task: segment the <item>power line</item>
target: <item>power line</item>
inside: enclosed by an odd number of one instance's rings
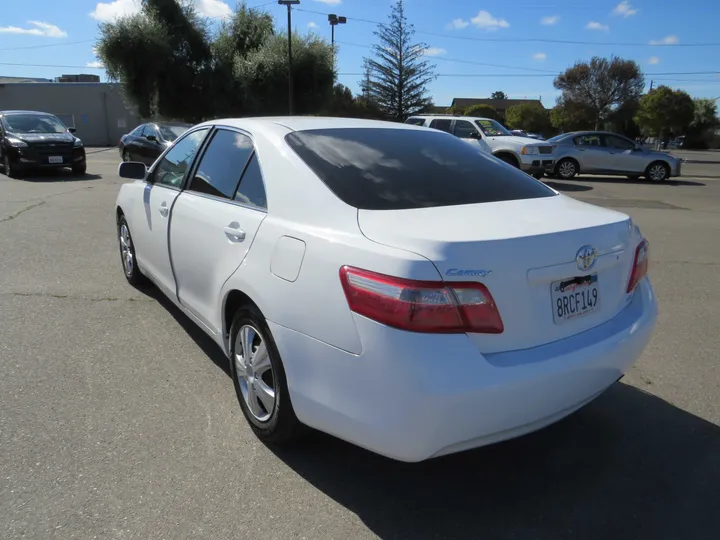
[[[29,46],[16,47],[6,48],[0,48],[0,51],[9,51],[22,50],[37,49],[53,47],[71,45],[81,44],[95,42],[95,40],[81,40],[83,41],[68,42],[48,44]]]
[[[416,29],[415,33],[450,39],[483,42],[501,42],[524,43],[546,43],[576,45],[615,46],[640,47],[711,47],[720,46],[720,42],[696,43],[683,43],[669,44],[663,43],[652,45],[648,43],[632,42],[607,42],[551,39],[537,38],[513,38],[477,37],[443,34]],[[382,22],[347,16],[348,20],[367,23],[377,25],[385,26],[387,24]],[[323,12],[301,8],[296,8],[296,10],[320,15],[328,15],[328,12]]]

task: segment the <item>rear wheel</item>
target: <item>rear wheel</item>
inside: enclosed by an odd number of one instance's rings
[[[572,179],[578,172],[578,167],[577,163],[573,159],[566,158],[559,161],[555,169],[556,174],[562,179],[567,180]]]
[[[666,163],[662,162],[652,162],[648,167],[645,173],[645,177],[649,180],[653,182],[658,183],[662,182],[666,180],[670,177],[670,169]]]
[[[262,313],[253,305],[245,305],[236,311],[230,331],[231,374],[241,409],[256,436],[265,442],[282,443],[298,438],[302,434],[303,426],[296,417],[290,399],[284,368],[276,345]]]
[[[123,162],[127,162],[130,161],[130,157],[127,149],[123,149],[122,154],[122,160]]]

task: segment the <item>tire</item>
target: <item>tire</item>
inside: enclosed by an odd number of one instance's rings
[[[519,168],[519,164],[516,158],[510,154],[502,154],[495,156],[499,159],[512,166],[516,168]]]
[[[135,287],[139,287],[147,283],[147,278],[139,271],[134,245],[127,222],[124,215],[120,215],[117,224],[117,230],[121,261],[123,268],[123,272],[128,283]],[[126,258],[129,254],[129,259]]]
[[[640,179],[641,175],[627,175],[627,178],[631,180],[636,180]]]
[[[87,167],[87,163],[85,162],[80,163],[82,164],[74,164],[72,167],[72,173],[77,176],[81,176],[86,174]]]
[[[4,154],[4,162],[5,174],[10,178],[18,179],[24,177],[24,171],[20,165],[12,162],[8,155],[6,151]]]
[[[576,176],[579,171],[579,167],[576,161],[572,159],[568,158],[564,158],[559,161],[556,165],[555,170],[555,174],[561,179],[565,180],[569,180]]]
[[[657,161],[650,164],[647,168],[645,172],[645,177],[650,181],[656,183],[660,183],[666,181],[670,176],[670,168],[665,162]]]
[[[264,317],[257,307],[251,304],[241,307],[235,314],[230,331],[230,370],[240,407],[253,432],[263,442],[280,444],[289,442],[302,436],[304,427],[297,418],[291,403],[284,368],[276,345]],[[254,356],[261,350],[263,344],[266,354],[259,357]],[[245,353],[246,349],[252,351],[249,356]]]
[[[124,162],[128,162],[130,161],[130,157],[129,153],[127,149],[123,149],[122,156],[122,161]]]

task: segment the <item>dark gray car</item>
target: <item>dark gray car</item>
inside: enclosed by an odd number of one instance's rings
[[[653,182],[661,182],[681,174],[681,160],[666,153],[646,149],[626,137],[608,132],[589,131],[561,134],[548,140],[556,146],[555,150],[556,160],[554,166],[546,172],[550,176],[557,176],[562,179],[570,179],[580,173],[626,176],[630,178],[638,178],[642,176]]]

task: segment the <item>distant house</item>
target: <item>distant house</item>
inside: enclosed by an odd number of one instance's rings
[[[488,105],[496,109],[500,114],[504,116],[507,110],[511,107],[525,104],[541,106],[544,109],[541,101],[537,99],[502,99],[468,98],[454,98],[451,105],[455,109],[466,109],[474,105]]]

